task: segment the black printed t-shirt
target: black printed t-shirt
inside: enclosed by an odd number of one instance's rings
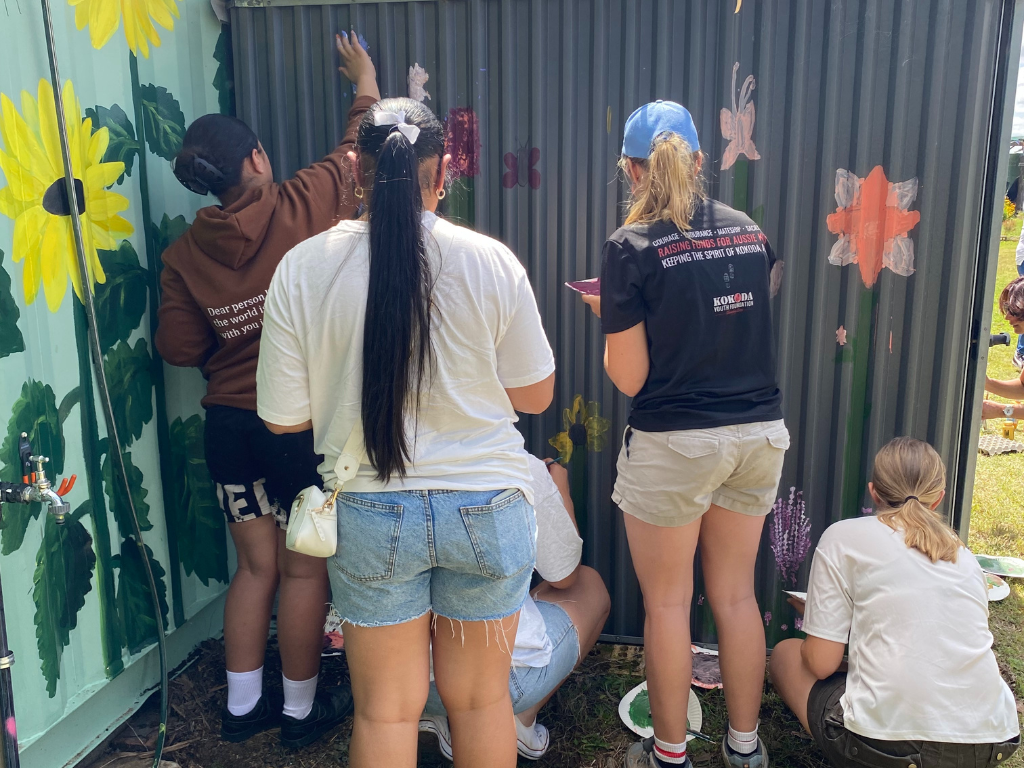
[[[683,233],[671,222],[627,225],[617,230],[605,244],[600,287],[602,330],[605,334],[621,332],[645,321],[650,363],[648,379],[633,401],[629,425],[650,432],[698,429],[781,419],[781,394],[777,383],[774,342],[770,306],[770,272],[776,260],[767,238],[748,216],[712,199],[701,202],[691,222],[691,230]]]

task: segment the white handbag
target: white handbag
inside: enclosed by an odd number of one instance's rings
[[[355,477],[365,453],[361,421],[357,421],[335,465],[336,480],[329,496],[317,486],[310,486],[299,493],[292,505],[287,531],[286,548],[310,556],[324,558],[333,556],[337,549],[337,520],[335,502],[345,483]]]

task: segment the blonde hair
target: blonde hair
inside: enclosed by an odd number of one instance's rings
[[[941,458],[928,443],[909,437],[897,437],[884,446],[875,457],[872,481],[875,494],[880,505],[877,515],[879,520],[894,530],[903,532],[906,545],[923,553],[934,563],[940,560],[956,563],[959,550],[964,545],[955,532],[931,506],[941,499],[945,486],[946,474]]]
[[[657,221],[671,221],[682,231],[691,230],[690,222],[699,203],[706,195],[699,172],[700,153],[692,151],[686,141],[676,133],[664,132],[655,138],[650,156],[646,159],[628,158],[624,156],[619,161],[620,168],[626,172],[630,161],[642,168],[644,172],[633,187],[625,224],[650,223]]]

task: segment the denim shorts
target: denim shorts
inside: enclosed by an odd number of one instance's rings
[[[549,664],[544,667],[511,667],[509,679],[509,687],[514,713],[519,714],[530,709],[543,700],[565,680],[574,669],[579,661],[580,645],[578,632],[566,611],[556,604],[537,600],[536,605],[544,620],[547,634],[553,645],[552,655]],[[442,715],[446,713],[435,685],[432,681],[424,713],[431,715]]]
[[[343,620],[358,626],[374,627],[402,624],[432,611],[437,615],[460,621],[496,620],[514,614],[521,608],[527,594],[536,557],[536,523],[533,509],[518,489],[483,491],[401,491],[357,494],[341,493],[337,498],[338,550],[328,563],[334,604]]]

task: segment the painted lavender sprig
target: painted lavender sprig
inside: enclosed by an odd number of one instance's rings
[[[784,581],[795,583],[798,571],[810,550],[811,544],[811,524],[806,514],[806,509],[802,493],[791,487],[788,500],[778,499],[773,507],[770,525],[770,542],[778,570]]]

